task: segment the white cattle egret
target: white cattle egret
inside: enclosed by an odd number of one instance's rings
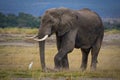
[[[31,61],[31,63],[29,65],[29,69],[31,69],[33,64],[33,61]]]

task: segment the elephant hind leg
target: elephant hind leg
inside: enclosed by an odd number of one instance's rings
[[[98,61],[97,60],[98,55],[100,50],[103,37],[104,36],[100,36],[97,40],[95,44],[92,46],[91,53],[92,58],[91,63],[91,70],[94,70],[92,71],[96,70],[96,65]]]
[[[81,48],[82,54],[82,60],[81,69],[83,72],[86,68],[87,67],[88,55],[90,51],[90,48],[86,49]]]
[[[98,55],[100,48],[96,47],[98,46],[93,46],[91,52],[92,57],[91,64],[91,70],[94,70],[92,71],[96,70],[96,65],[98,61],[97,60]]]

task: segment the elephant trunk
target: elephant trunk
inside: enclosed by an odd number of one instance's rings
[[[40,43],[39,41],[39,48],[40,54],[40,58],[42,70],[45,70],[46,69],[45,60],[45,41],[41,41]]]
[[[39,42],[39,48],[40,58],[41,66],[43,71],[46,71],[45,58],[45,41],[48,37],[48,35],[46,35],[42,38],[38,37],[38,36],[33,38],[34,40]]]

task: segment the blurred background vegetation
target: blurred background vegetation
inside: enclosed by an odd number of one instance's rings
[[[40,24],[40,18],[42,17],[36,17],[30,14],[28,14],[21,12],[17,15],[10,13],[12,14],[6,14],[6,15],[0,12],[0,28],[13,27],[23,28],[21,27],[30,28],[36,28],[37,27],[38,28]]]
[[[4,28],[8,27],[6,28],[10,27],[23,28],[38,28],[40,26],[40,22],[41,16],[37,17],[39,16],[33,16],[33,15],[22,12],[21,12],[17,15],[11,13],[7,14],[4,14],[0,12],[0,28]],[[102,18],[102,20],[104,24],[105,30],[109,30],[114,29],[120,30],[120,18]]]

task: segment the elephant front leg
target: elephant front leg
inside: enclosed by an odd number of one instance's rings
[[[67,33],[63,36],[62,37],[61,42],[60,49],[56,55],[54,59],[55,64],[55,68],[58,69],[59,69],[63,67],[69,67],[67,54],[72,51],[73,51],[75,45],[75,41],[77,30],[75,29],[76,30],[72,30]]]
[[[61,50],[62,51],[58,52],[54,59],[55,65],[55,69],[61,70],[62,69],[69,69],[69,65],[68,58],[67,54],[72,51],[65,52]]]
[[[69,68],[68,55],[67,54],[63,57],[62,61],[61,61],[59,66],[63,68],[64,69],[69,69]],[[64,37],[61,37],[57,36],[57,35],[56,33],[57,44],[57,50],[59,51],[62,45],[61,46],[62,42],[62,38]]]
[[[62,61],[62,65],[63,69],[69,69],[69,64],[68,59],[68,55],[65,55]]]
[[[55,65],[55,69],[60,70],[64,68],[68,68],[69,66],[68,59],[66,57],[67,54],[73,50],[74,49],[70,50],[67,50],[61,49],[56,55],[54,59]],[[67,59],[67,60],[66,61],[66,59]]]
[[[72,50],[73,52],[74,46],[74,39],[73,41],[69,40],[66,41],[66,39],[62,44],[61,48],[56,55],[54,59],[55,65],[55,69],[59,69],[57,70],[64,68],[62,67],[67,68],[69,67],[68,58],[67,54],[71,52]]]

